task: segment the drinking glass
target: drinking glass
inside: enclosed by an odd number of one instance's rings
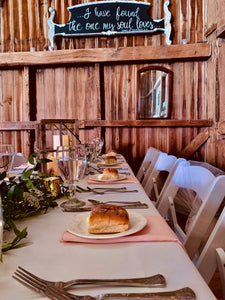
[[[58,146],[56,153],[56,158],[58,170],[63,181],[68,187],[68,200],[60,205],[65,208],[74,207],[78,207],[83,206],[86,202],[81,201],[76,198],[76,184],[84,175],[85,170],[87,162],[86,155],[86,148],[82,145],[77,145],[73,146]]]
[[[8,145],[5,144],[1,145],[0,146],[0,173],[6,172],[7,173],[11,168],[13,162],[14,156],[15,153],[14,153],[12,145]]]
[[[86,142],[88,143],[84,143],[86,149],[87,161],[87,167],[86,174],[89,174],[90,170],[90,166],[91,162],[93,162],[95,155],[95,143],[93,142]]]
[[[104,141],[103,138],[97,138],[93,141],[95,142],[95,160],[96,162],[100,160],[99,157],[102,151],[103,145],[104,145]]]

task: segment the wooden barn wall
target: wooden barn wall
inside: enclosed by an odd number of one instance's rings
[[[224,105],[216,121],[216,77],[218,72],[223,75],[225,67],[219,66],[223,59],[224,45],[222,40],[220,47],[214,42],[215,38],[213,34],[207,39],[204,34],[205,30],[218,20],[218,10],[221,10],[220,22],[222,23],[223,1],[197,0],[171,0],[169,8],[172,14],[172,44],[195,43],[210,41],[213,45],[213,57],[207,61],[178,61],[146,63],[129,62],[129,64],[101,64],[54,66],[31,68],[30,73],[29,92],[30,96],[29,103],[23,95],[27,88],[24,79],[25,75],[23,68],[0,70],[0,115],[1,121],[23,121],[56,118],[100,119],[113,120],[135,120],[136,116],[137,74],[138,69],[148,65],[159,65],[171,69],[174,73],[172,103],[172,119],[184,120],[211,119],[216,123],[225,115]],[[48,37],[48,29],[49,7],[53,7],[56,11],[54,22],[59,24],[66,23],[70,18],[66,7],[94,1],[54,0],[4,0],[0,14],[1,22],[0,51],[5,52],[48,51],[49,42]],[[127,156],[135,171],[149,146],[156,147],[167,153],[178,154],[185,148],[202,129],[193,127],[182,128],[170,127],[151,128],[106,128],[101,130],[105,138],[105,149],[115,148]],[[56,37],[55,41],[56,47],[55,51],[65,49],[102,48],[108,48],[165,45],[165,37],[163,33],[151,35],[131,35],[115,37],[69,38]],[[221,155],[217,149],[223,144],[223,140],[218,135],[214,126],[211,130],[211,135],[209,140],[197,153],[194,158],[202,160],[206,159],[215,165],[224,167]],[[28,153],[30,149],[29,140],[30,131],[24,132],[0,132],[0,142],[4,143],[12,141],[17,151]],[[151,18],[159,19],[164,17],[163,5],[165,0],[146,1],[151,3]],[[80,131],[81,137],[84,141],[94,136],[98,131]],[[223,94],[222,89],[218,97],[222,98]],[[219,67],[216,70],[215,61]]]

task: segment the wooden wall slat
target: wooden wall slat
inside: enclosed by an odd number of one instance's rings
[[[158,65],[167,67],[174,72],[174,77],[172,107],[172,119],[183,120],[212,119],[215,123],[210,129],[210,138],[205,147],[199,150],[196,157],[224,166],[219,149],[223,137],[218,136],[216,123],[225,117],[225,109],[223,103],[223,94],[222,87],[216,95],[217,88],[223,85],[216,81],[219,75],[224,78],[224,72],[222,67],[224,59],[223,51],[224,45],[218,45],[214,40],[213,32],[207,39],[204,35],[205,28],[209,28],[214,23],[223,26],[225,9],[222,4],[222,0],[211,1],[207,0],[171,0],[169,8],[173,17],[172,46],[165,46],[165,34],[141,35],[131,35],[107,37],[55,38],[56,50],[52,53],[48,51],[49,42],[48,37],[48,30],[49,6],[53,7],[56,11],[54,22],[60,24],[67,22],[69,17],[68,6],[84,3],[94,2],[90,0],[23,0],[9,0],[3,2],[3,8],[1,12],[1,41],[0,66],[5,68],[0,74],[0,113],[1,121],[26,121],[29,116],[28,98],[34,104],[30,106],[37,109],[32,114],[37,120],[53,118],[75,118],[91,120],[100,120],[103,115],[107,121],[118,120],[136,120],[137,70],[143,66],[150,65]],[[126,152],[130,163],[136,168],[150,145],[172,154],[178,154],[202,130],[198,127],[177,128],[170,127],[166,128],[160,127],[145,128],[116,128],[112,127],[81,130],[81,137],[86,140],[105,132],[105,145],[106,149],[117,147],[122,153]],[[24,150],[29,147],[29,131],[22,134],[23,144],[17,142],[19,134],[0,132],[0,142],[12,139],[17,143],[16,148]],[[157,19],[164,17],[164,0],[143,0],[151,4],[150,17]],[[36,99],[29,98],[26,81],[29,67],[36,73],[36,80],[30,81],[30,88],[36,90]],[[195,60],[197,47],[201,48],[206,61]],[[211,51],[207,44],[202,46],[205,41],[210,42],[214,53],[210,59]],[[9,64],[13,65],[16,69],[6,70]],[[43,62],[50,63],[55,66],[42,66]],[[31,47],[35,47],[36,53],[30,53]],[[118,63],[116,59],[123,59],[124,63]],[[189,62],[189,56],[193,56],[193,60]],[[65,65],[56,66],[57,62]],[[189,44],[183,46],[184,40]],[[137,47],[143,47],[138,52]],[[28,67],[24,67],[25,60]]]

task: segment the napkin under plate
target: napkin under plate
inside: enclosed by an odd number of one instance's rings
[[[175,234],[165,221],[161,216],[145,216],[147,223],[145,227],[140,231],[130,235],[117,238],[99,239],[92,239],[80,237],[67,231],[63,232],[60,242],[73,242],[77,243],[100,244],[105,244],[135,242],[176,242],[182,245]]]

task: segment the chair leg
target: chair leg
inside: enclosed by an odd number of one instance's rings
[[[157,184],[156,179],[154,176],[152,179],[153,183],[153,187],[155,195],[156,201],[156,203],[158,203],[159,195]]]
[[[175,209],[174,204],[173,198],[169,196],[168,198],[169,204],[169,210],[171,218],[171,221],[173,229],[175,228],[175,227],[178,223],[178,222]]]
[[[221,283],[222,286],[223,298],[225,300],[225,251],[221,248],[217,248],[216,251],[216,258],[219,271]]]

